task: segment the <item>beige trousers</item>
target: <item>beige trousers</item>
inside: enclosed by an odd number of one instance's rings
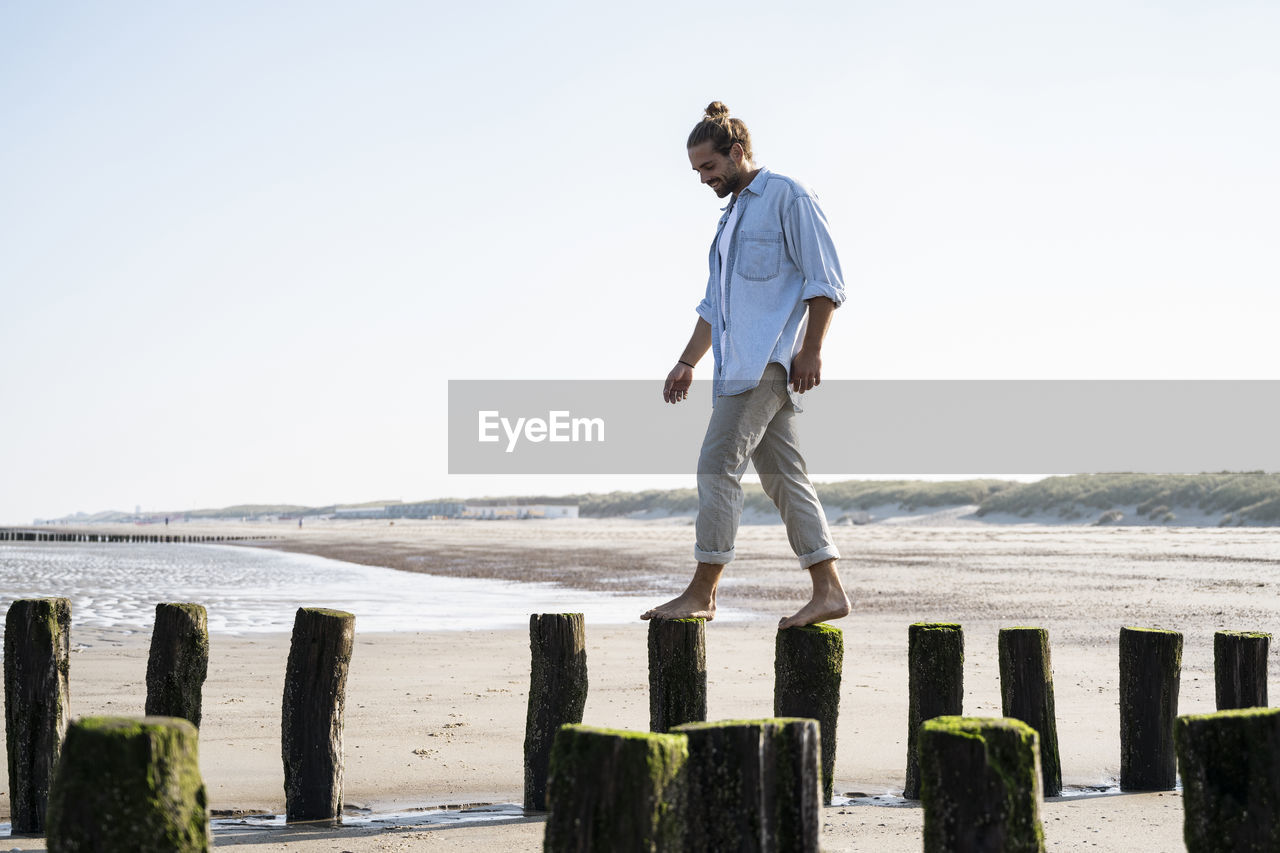
[[[716,399],[699,458],[697,473],[699,508],[696,524],[695,558],[700,562],[726,564],[735,557],[734,545],[743,507],[741,480],[749,461],[754,465],[763,488],[780,512],[792,548],[803,568],[840,556],[832,540],[826,518],[808,474],[798,446],[795,415],[789,395],[787,371],[780,363],[769,363],[757,388],[740,394]]]

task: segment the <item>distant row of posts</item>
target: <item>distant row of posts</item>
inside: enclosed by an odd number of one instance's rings
[[[85,532],[72,532],[7,528],[0,528],[0,541],[110,543],[205,543],[271,540],[283,538],[279,536],[250,536],[159,534]]]
[[[581,614],[538,614],[530,619],[531,671],[524,755],[526,808],[549,811],[545,849],[709,849],[818,850],[821,804],[831,802],[843,649],[842,632],[826,624],[778,631],[775,651],[774,718],[707,723],[704,620],[654,620],[649,627],[651,732],[624,732],[581,725],[588,687],[584,620]],[[146,718],[85,718],[68,726],[69,599],[15,600],[5,617],[4,684],[13,832],[48,834],[50,851],[81,849],[89,838],[108,849],[144,849],[138,839],[164,837],[167,850],[207,850],[208,816],[196,754],[209,649],[206,610],[197,604],[158,604],[147,670]],[[909,628],[909,741],[906,796],[924,802],[926,850],[1044,849],[1038,803],[1061,790],[1048,637],[1041,628],[1008,628],[999,635],[1003,719],[962,717],[963,630],[952,623],[919,623]],[[1183,636],[1173,631],[1126,628],[1120,634],[1121,786],[1123,790],[1169,790],[1182,767],[1188,849],[1278,849],[1280,834],[1280,712],[1264,708],[1269,634],[1220,632],[1214,637],[1218,714],[1176,716]],[[338,610],[298,609],[284,680],[282,739],[287,821],[338,821],[343,801],[345,691],[354,638],[354,616]]]

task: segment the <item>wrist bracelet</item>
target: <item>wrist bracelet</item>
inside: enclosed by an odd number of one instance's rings
[[[689,363],[682,360],[678,360],[678,364],[683,364],[691,368],[692,369],[696,368],[695,367],[694,365]]]

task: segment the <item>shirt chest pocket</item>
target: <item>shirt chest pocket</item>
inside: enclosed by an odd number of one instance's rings
[[[782,233],[773,231],[743,231],[738,234],[739,240],[738,254],[734,266],[734,273],[749,281],[768,281],[779,274],[782,251]]]

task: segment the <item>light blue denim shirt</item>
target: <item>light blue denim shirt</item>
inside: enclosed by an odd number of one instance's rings
[[[813,192],[796,181],[763,168],[733,203],[739,206],[737,221],[727,252],[724,311],[721,304],[719,239],[729,217],[730,206],[724,207],[709,254],[710,273],[704,298],[695,310],[712,326],[712,348],[714,357],[713,398],[734,395],[756,388],[768,363],[779,362],[788,372],[803,340],[807,308],[805,300],[824,295],[839,307],[846,299],[840,267],[826,219]],[[797,412],[799,394],[790,393]]]

